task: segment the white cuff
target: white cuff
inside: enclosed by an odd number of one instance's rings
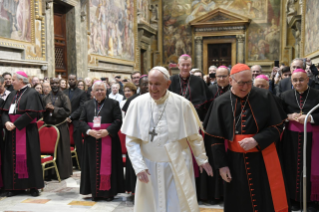
[[[91,129],[89,129],[86,131],[86,135],[89,135],[89,133]]]

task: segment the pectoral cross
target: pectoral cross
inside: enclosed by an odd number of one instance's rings
[[[149,133],[151,136],[151,142],[153,142],[154,137],[158,135],[155,131],[155,129],[154,127],[152,131],[149,131]]]
[[[300,115],[303,115],[303,113],[301,109],[300,111]]]

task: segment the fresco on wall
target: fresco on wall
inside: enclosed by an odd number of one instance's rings
[[[191,6],[192,0],[163,0],[163,52],[164,64],[177,63],[178,57],[183,54],[190,54],[191,56],[192,50],[192,38],[191,29],[189,25],[185,21],[188,16],[191,12]]]
[[[135,16],[134,7],[134,0],[125,0],[121,1],[115,0],[90,0],[90,30],[91,34],[89,37],[89,54],[96,54],[109,57],[133,61],[134,59],[134,48],[135,44],[134,23]]]
[[[279,41],[279,32],[278,28],[280,15],[280,0],[163,0],[163,59],[164,64],[177,63],[178,56],[182,54],[192,54],[192,38],[191,29],[189,22],[208,13],[209,12],[219,7],[247,17],[252,19],[252,25],[254,30],[259,30],[258,34],[248,35],[253,37],[254,45],[248,50],[255,52],[249,54],[249,60],[265,60],[277,57],[279,56],[279,44],[276,42]]]
[[[31,7],[30,0],[0,0],[0,37],[2,37],[16,40],[21,41],[31,42]]]
[[[149,18],[150,20],[149,13],[149,0],[137,0],[137,10],[139,22],[149,23]]]
[[[220,8],[234,12],[238,14],[243,15],[251,19],[254,19],[255,22],[265,22],[267,18],[267,8],[268,0],[222,0],[224,1],[216,0],[194,0],[192,3],[192,10],[191,14],[187,17],[186,22],[187,23],[201,16],[206,14],[206,13],[219,7]]]
[[[319,29],[318,25],[319,21],[319,15],[317,11],[317,10],[319,6],[319,1],[317,0],[308,0],[306,4],[305,31],[305,45],[304,52],[305,50],[305,55],[308,55],[315,52],[319,50],[319,44],[317,40],[319,35]]]
[[[261,24],[251,23],[247,31],[246,48],[246,60],[253,62],[256,61],[270,61],[279,60],[280,54],[280,0],[269,0],[268,7],[268,20],[266,24]]]

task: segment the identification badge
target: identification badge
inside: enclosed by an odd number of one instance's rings
[[[101,116],[94,116],[93,123],[93,128],[100,128],[101,126]]]
[[[14,114],[15,110],[16,104],[11,104],[9,111],[9,114]]]

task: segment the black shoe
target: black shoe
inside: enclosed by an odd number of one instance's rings
[[[105,200],[109,202],[114,200],[114,197],[109,197]]]
[[[91,200],[95,202],[99,200],[98,197],[92,197]]]
[[[30,189],[30,193],[32,197],[33,195],[35,197],[39,196],[39,192],[38,189]]]
[[[211,205],[216,205],[220,203],[220,200],[215,199],[213,200],[208,200],[207,203]]]
[[[6,193],[6,197],[11,197],[16,195],[16,192],[14,191],[7,191]]]
[[[307,208],[307,212],[317,212],[317,209],[315,207],[311,206],[310,206],[308,207]]]
[[[291,208],[292,211],[299,211],[300,210],[300,206],[298,205],[292,205]]]

